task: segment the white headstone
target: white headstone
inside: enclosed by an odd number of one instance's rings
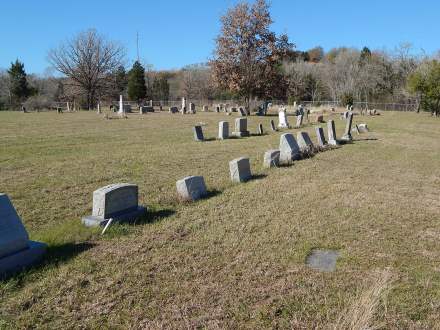
[[[121,114],[125,113],[124,112],[123,99],[122,95],[120,95],[119,105],[119,109],[118,113]]]
[[[285,108],[281,108],[279,111],[279,122],[278,127],[281,128],[289,128],[289,124],[287,120],[286,112]]]

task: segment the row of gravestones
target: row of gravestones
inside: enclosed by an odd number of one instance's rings
[[[46,245],[39,242],[30,241],[28,234],[10,200],[6,194],[0,194],[0,277],[4,277],[28,267],[41,260],[46,250]],[[82,223],[86,226],[106,226],[110,221],[121,222],[129,222],[140,218],[146,215],[148,208],[138,205],[138,186],[133,184],[123,184],[112,184],[101,188],[93,192],[93,206],[91,215],[82,218]],[[316,127],[317,145],[316,148],[306,132],[298,132],[297,140],[289,133],[281,134],[279,149],[267,151],[264,156],[264,167],[273,167],[281,165],[287,165],[317,150],[325,150],[328,145],[337,145],[334,120],[328,120],[328,142],[326,141],[322,127]],[[203,176],[189,176],[177,181],[176,186],[179,199],[186,201],[195,201],[207,195],[207,189]],[[230,175],[232,182],[245,182],[252,178],[249,158],[241,157],[229,162]],[[342,140],[348,141],[352,140],[351,129],[353,114],[349,114]],[[238,133],[242,134],[247,131],[245,124],[247,118],[239,118]]]

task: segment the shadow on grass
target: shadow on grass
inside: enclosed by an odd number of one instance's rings
[[[267,174],[254,174],[248,181],[260,180],[266,178],[267,176]]]
[[[47,248],[47,252],[40,266],[56,265],[67,261],[88,250],[94,247],[96,244],[88,242],[77,243],[69,242],[70,243],[65,243],[57,245],[52,245]]]
[[[140,219],[134,223],[133,224],[137,225],[141,224],[154,223],[158,222],[175,214],[175,210],[166,208],[168,209],[152,210],[148,210],[146,216]]]

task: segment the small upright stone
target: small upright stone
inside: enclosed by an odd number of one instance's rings
[[[194,103],[189,103],[189,113],[194,114],[196,113],[196,107]]]
[[[281,135],[280,140],[280,148],[279,146],[280,154],[280,164],[284,165],[288,165],[292,164],[294,160],[297,160],[301,158],[301,152],[297,142],[296,141],[294,137],[291,133],[286,133]]]
[[[335,124],[334,120],[328,120],[327,124],[328,132],[328,143],[335,146],[339,144],[338,143],[336,137]]]
[[[170,113],[174,113],[173,114],[178,112],[179,111],[177,107],[170,107],[169,110]]]
[[[202,128],[202,127],[198,125],[193,127],[194,136],[194,140],[198,142],[204,141],[204,138]]]
[[[138,185],[130,184],[120,183],[122,184],[112,184],[101,188],[93,192],[93,211],[91,216],[83,217],[82,222],[84,225],[89,227],[96,226],[102,226],[106,224],[110,218],[117,222],[133,221],[146,214],[146,208],[138,205]]]
[[[222,139],[221,140],[229,138],[229,123],[226,121],[220,121],[219,124],[218,139]]]
[[[278,167],[280,163],[280,150],[276,149],[272,150],[269,150],[265,152],[264,156],[263,167],[266,168]]]
[[[202,198],[207,195],[207,191],[203,176],[188,176],[176,182],[176,186],[178,195],[180,200],[185,201],[195,201]]]
[[[208,105],[203,105],[202,111],[205,112],[209,111],[208,110]]]
[[[324,148],[325,147],[327,143],[325,138],[324,131],[322,127],[315,127],[315,131],[317,138],[317,144],[320,148]]]
[[[309,134],[306,132],[298,132],[297,135],[297,142],[300,148],[303,153],[309,153],[313,151],[314,150],[314,146],[311,139],[310,138]]]
[[[296,126],[294,127],[298,128],[302,127],[303,121],[303,115],[299,114],[301,115],[299,115],[295,118],[297,119],[296,122]]]
[[[275,126],[274,120],[271,119],[270,122],[272,132],[273,131],[277,131],[276,127]]]
[[[215,108],[215,112],[218,113],[220,112],[220,106],[216,106]]]
[[[243,107],[239,107],[239,111],[241,116],[244,117],[247,115],[247,114],[244,108]]]
[[[357,125],[360,132],[363,133],[369,132],[369,130],[367,124],[363,123],[361,124],[359,124]]]
[[[250,180],[252,176],[250,167],[250,163],[249,158],[242,157],[233,160],[229,162],[230,174],[232,182],[244,182]]]
[[[352,130],[351,131],[356,133],[358,136],[360,133],[360,131],[357,124],[352,128]]]
[[[345,131],[344,134],[341,139],[347,142],[352,141],[351,129],[352,127],[353,113],[350,112],[348,115],[346,123]]]
[[[260,123],[259,122],[258,129],[258,134],[260,135],[264,135],[263,125]]]
[[[237,137],[246,137],[250,135],[249,131],[247,129],[247,118],[239,118],[235,119],[235,131],[231,134]]]

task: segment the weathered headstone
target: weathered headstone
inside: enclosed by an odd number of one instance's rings
[[[220,112],[220,106],[216,106],[215,108],[215,112],[218,113]]]
[[[274,120],[271,119],[270,122],[272,132],[273,131],[277,131],[276,127],[275,126]]]
[[[194,140],[199,142],[204,141],[204,138],[202,129],[203,128],[199,125],[193,127],[194,136]]]
[[[360,131],[357,124],[355,125],[354,126],[351,131],[356,133],[358,136],[360,133]]]
[[[323,123],[324,121],[324,116],[321,114],[317,114],[316,116],[315,114],[314,121],[316,123]]]
[[[93,208],[92,215],[82,218],[82,223],[88,227],[101,226],[105,225],[111,217],[114,222],[126,222],[133,221],[145,215],[146,213],[146,208],[138,205],[138,186],[133,184],[119,183],[121,184],[112,184],[101,188],[93,192]]]
[[[299,114],[301,115],[296,116],[296,126],[294,127],[299,128],[302,126],[303,120],[303,115]]]
[[[208,105],[203,105],[202,111],[205,112],[209,111],[208,110]]]
[[[239,107],[239,111],[241,116],[245,117],[247,115],[245,109],[243,107]]]
[[[341,140],[346,141],[352,141],[351,129],[352,127],[353,113],[350,112],[348,115],[346,123],[345,131],[343,136],[342,136]]]
[[[280,164],[284,165],[288,165],[293,163],[294,160],[297,160],[301,158],[301,153],[298,144],[295,139],[291,133],[286,133],[281,135],[280,140],[280,148],[279,146],[280,154]]]
[[[189,113],[194,114],[196,113],[196,107],[194,103],[190,102],[189,105]]]
[[[130,113],[131,111],[131,105],[129,104],[125,104],[123,105],[124,113]]]
[[[119,105],[119,110],[118,112],[119,114],[123,114],[124,112],[123,98],[121,94],[120,96]]]
[[[207,191],[203,176],[188,176],[176,182],[177,192],[180,200],[185,201],[195,201],[202,198],[207,195]]]
[[[297,135],[297,142],[300,148],[303,153],[308,153],[313,151],[314,150],[314,146],[312,141],[308,133],[306,132],[298,132]]]
[[[341,256],[338,251],[330,250],[313,250],[310,255],[307,256],[306,260],[306,264],[311,268],[315,270],[326,272],[333,272],[336,268],[337,259]]]
[[[170,113],[174,113],[173,114],[178,112],[179,111],[177,107],[170,107],[169,110]]]
[[[280,108],[278,113],[279,119],[278,128],[289,128],[290,126],[287,120],[286,111],[286,109],[284,108]]]
[[[139,111],[140,114],[144,114],[148,112],[154,112],[154,108],[150,106],[140,106]]]
[[[25,269],[40,261],[46,250],[46,245],[39,242],[30,241],[28,234],[10,200],[6,194],[0,193],[0,277],[3,278]]]
[[[235,131],[231,134],[237,137],[246,137],[250,135],[249,131],[247,129],[247,118],[239,118],[235,119]]]
[[[278,167],[280,163],[280,150],[276,149],[272,150],[269,150],[265,152],[264,156],[263,167],[265,168]]]
[[[232,182],[244,182],[250,180],[252,176],[250,167],[250,163],[249,158],[242,157],[233,160],[229,162],[230,175],[231,177]]]
[[[328,120],[327,124],[328,132],[328,143],[331,145],[338,145],[337,139],[336,137],[335,124],[334,120]]]
[[[258,134],[260,135],[264,135],[264,132],[262,123],[259,123],[258,128]]]
[[[226,121],[220,121],[219,124],[218,139],[222,139],[221,140],[229,138],[229,123]]]
[[[315,127],[315,131],[317,138],[317,145],[322,148],[325,147],[327,143],[325,138],[324,131],[322,127]]]
[[[367,124],[363,123],[361,124],[359,124],[357,125],[360,132],[363,133],[369,132],[369,130]]]

